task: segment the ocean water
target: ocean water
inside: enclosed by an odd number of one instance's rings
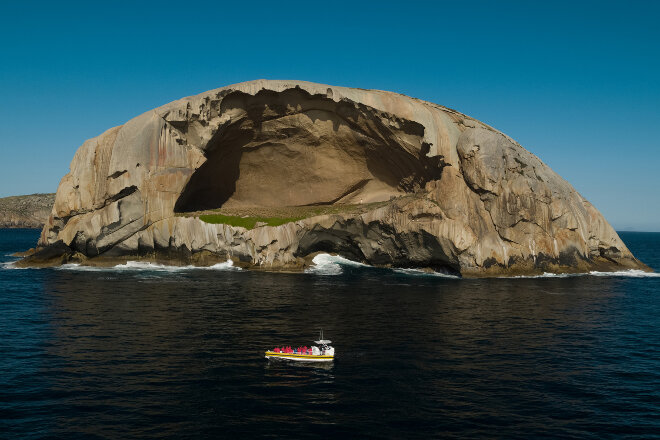
[[[71,265],[56,269],[13,269],[11,253],[33,246],[39,231],[0,229],[0,437],[28,439],[207,438],[660,438],[660,276],[636,272],[528,278],[465,280],[413,271],[376,269],[329,256],[317,256],[317,267],[305,274],[275,274],[241,271],[227,263],[207,269],[175,268],[134,262],[103,270]],[[309,345],[321,327],[334,344],[338,357],[332,365],[303,365],[263,359],[263,350],[280,345]],[[620,233],[635,255],[655,269],[660,270],[660,233]]]

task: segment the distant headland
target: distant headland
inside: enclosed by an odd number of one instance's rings
[[[508,136],[455,110],[392,92],[330,86],[300,81],[257,80],[220,88],[155,108],[84,143],[76,152],[69,173],[61,180],[51,215],[46,221],[35,253],[21,261],[20,265],[45,265],[66,263],[104,264],[137,259],[182,264],[208,265],[229,259],[242,267],[271,270],[303,270],[318,252],[332,253],[375,266],[419,268],[468,276],[487,276],[648,268],[635,258],[601,214],[566,181]]]
[[[24,228],[41,229],[47,221],[52,209],[55,198],[54,192],[48,194],[35,194],[0,198],[0,228]]]

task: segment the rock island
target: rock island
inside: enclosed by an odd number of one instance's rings
[[[376,266],[420,268],[471,277],[599,270],[649,269],[634,257],[602,215],[567,182],[511,138],[489,126],[452,109],[392,92],[331,86],[299,81],[256,80],[229,86],[179,100],[147,112],[82,144],[57,190],[54,206],[41,234],[36,253],[22,260],[21,265],[42,265],[67,263],[106,264],[138,259],[176,264],[209,265],[232,258],[235,264],[252,269],[303,270],[320,251]]]

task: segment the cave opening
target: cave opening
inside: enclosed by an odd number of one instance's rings
[[[423,141],[424,126],[346,99],[336,102],[324,95],[312,95],[296,87],[280,92],[262,90],[254,95],[236,91],[224,96],[218,114],[231,114],[230,120],[219,127],[203,148],[207,160],[192,174],[175,206],[175,212],[190,212],[222,208],[271,207],[371,203],[417,191],[428,181],[438,179],[442,169],[441,157],[426,157],[430,146]]]

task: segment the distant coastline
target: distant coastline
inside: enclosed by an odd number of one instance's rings
[[[41,229],[49,216],[55,199],[55,193],[35,194],[0,198],[0,228],[12,228]]]
[[[639,230],[621,229],[616,229],[616,232],[619,233],[639,233],[643,234],[650,233],[660,233],[660,231],[656,230]]]

